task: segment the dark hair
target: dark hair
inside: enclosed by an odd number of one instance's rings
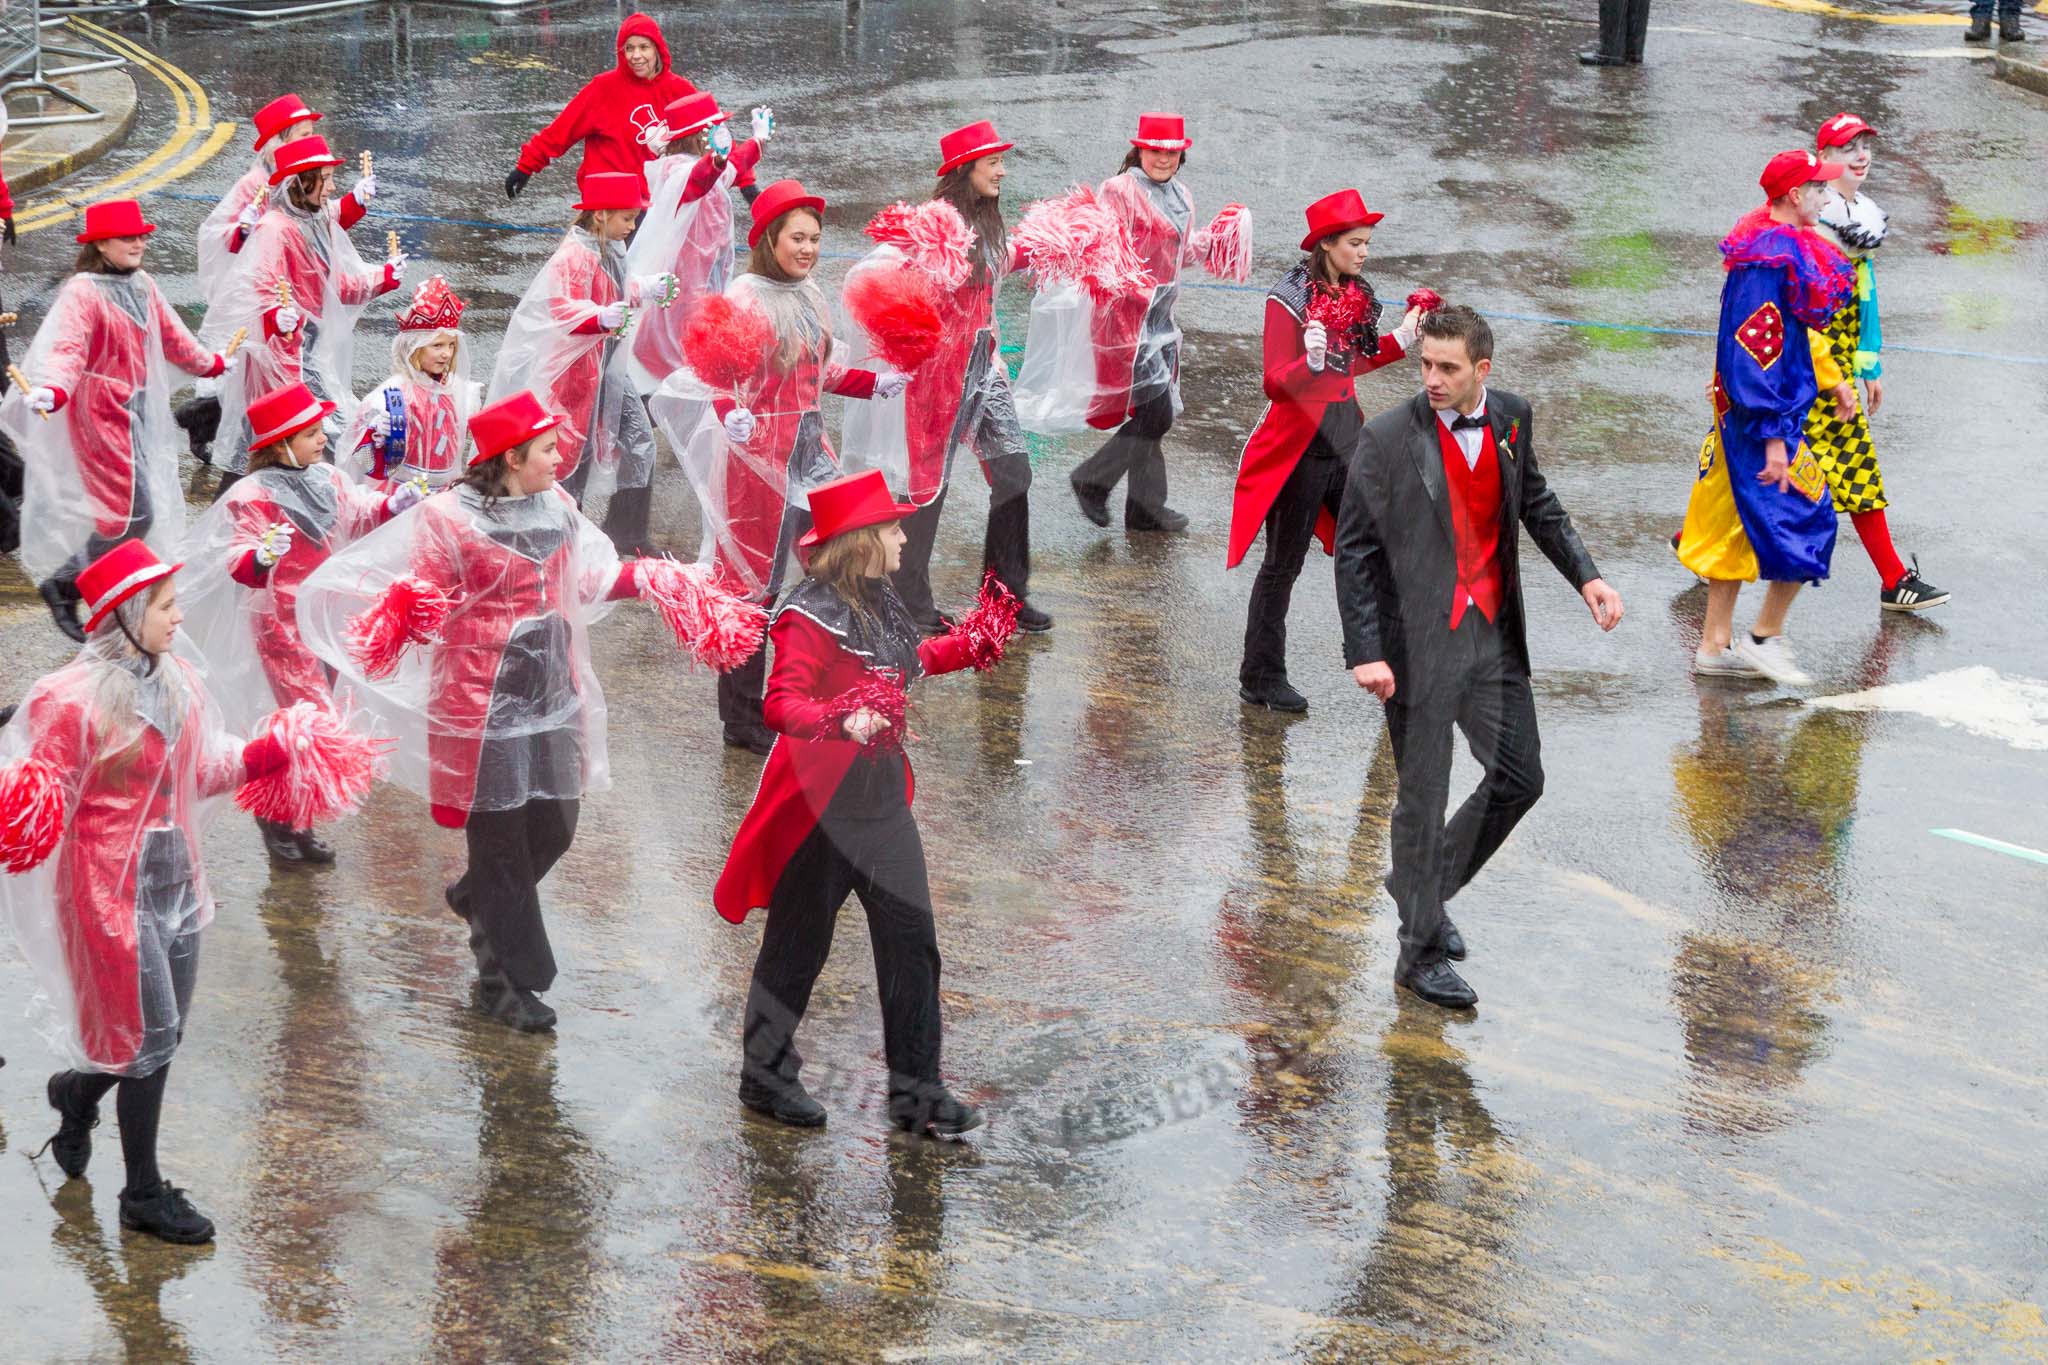
[[[478,461],[467,466],[459,479],[460,483],[481,493],[486,513],[493,511],[497,502],[505,496],[509,484],[514,457],[521,457],[532,442],[528,441],[488,459]]]
[[[109,264],[96,241],[81,244],[74,264],[74,271],[85,273],[110,273]]]
[[[297,173],[287,182],[286,191],[292,204],[303,211],[312,208],[312,196],[317,189],[324,172],[333,169],[322,165]]]
[[[1494,340],[1490,325],[1475,311],[1466,305],[1450,305],[1423,314],[1419,324],[1419,333],[1423,337],[1441,340],[1457,339],[1463,342],[1468,359],[1474,363],[1493,358]]]
[[[1141,152],[1145,150],[1177,150],[1179,158],[1176,168],[1176,174],[1185,169],[1188,163],[1188,155],[1186,149],[1168,149],[1142,148],[1135,145],[1129,148],[1118,171],[1126,171],[1141,167]]]
[[[987,283],[991,277],[992,263],[1007,260],[1009,252],[1007,235],[998,198],[981,195],[973,189],[970,177],[975,162],[971,161],[941,176],[931,197],[951,202],[977,236],[979,249],[976,253],[970,280],[978,284]]]
[[[815,209],[807,205],[798,205],[787,210],[769,223],[750,248],[746,271],[779,283],[791,283],[792,279],[776,259],[774,249],[790,218],[799,213],[809,215],[822,232],[822,215]]]
[[[249,451],[247,457],[247,473],[252,474],[262,469],[286,464],[289,437]]]

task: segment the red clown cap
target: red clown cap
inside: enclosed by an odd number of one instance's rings
[[[715,95],[708,91],[699,91],[672,101],[663,111],[663,121],[667,124],[672,139],[688,136],[714,125],[726,122],[727,114],[719,108]]]
[[[582,177],[579,184],[580,199],[573,207],[578,211],[641,210],[647,207],[647,196],[643,178],[639,174],[622,172],[593,172]]]
[[[827,203],[823,197],[809,192],[798,180],[786,179],[775,182],[760,192],[751,207],[751,224],[747,238],[749,247],[754,246],[772,223],[784,214],[798,208],[811,208],[822,217]]]
[[[918,510],[915,506],[896,503],[880,470],[868,470],[818,486],[809,493],[809,507],[814,526],[798,542],[800,547],[809,548],[848,531],[901,520]]]
[[[430,277],[417,286],[411,301],[396,315],[400,332],[420,332],[457,331],[466,305],[439,274]]]
[[[1301,249],[1306,252],[1322,239],[1353,228],[1377,224],[1386,215],[1369,211],[1358,190],[1347,188],[1323,197],[1310,205],[1304,212],[1309,231],[1301,243]]]
[[[286,439],[319,423],[338,409],[333,403],[321,400],[302,383],[295,382],[264,394],[249,403],[248,417],[252,432],[249,448],[256,451]]]
[[[1011,149],[1015,144],[1001,139],[992,122],[984,120],[969,124],[944,135],[940,140],[941,163],[935,175],[942,177],[958,167],[982,157]]]
[[[469,419],[468,426],[476,448],[468,464],[473,466],[494,458],[560,425],[565,419],[565,415],[548,412],[530,390],[523,390],[480,410]]]
[[[1191,140],[1185,135],[1183,118],[1179,115],[1167,113],[1144,113],[1139,116],[1137,133],[1131,140],[1131,146],[1159,150],[1185,150],[1191,147]]]
[[[1812,150],[1784,151],[1771,159],[1758,181],[1769,199],[1775,200],[1810,182],[1832,180],[1842,175],[1846,169],[1841,163],[1823,162]]]
[[[156,231],[155,225],[145,222],[138,201],[130,199],[105,202],[89,205],[85,212],[83,230],[74,239],[81,244],[114,238],[146,236]]]
[[[94,629],[108,613],[140,591],[176,572],[183,563],[163,564],[143,540],[131,538],[120,542],[79,572],[76,585],[90,612],[86,625],[88,631]]]
[[[268,182],[274,187],[303,172],[343,164],[342,159],[332,154],[323,136],[310,135],[280,145],[276,152],[276,166]]]
[[[259,151],[275,137],[293,124],[321,120],[323,115],[311,109],[295,94],[286,94],[270,102],[255,112],[252,120],[256,135],[255,150]]]
[[[1816,146],[1822,150],[1845,147],[1856,137],[1865,134],[1876,136],[1878,132],[1859,116],[1847,112],[1843,112],[1821,124],[1816,136]]]

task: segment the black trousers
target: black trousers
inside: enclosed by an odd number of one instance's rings
[[[1643,58],[1650,4],[1650,0],[1600,0],[1600,50],[1607,56],[1639,63]]]
[[[540,993],[550,988],[557,972],[539,900],[538,885],[573,843],[580,807],[578,801],[533,800],[514,810],[470,812],[465,828],[469,862],[453,891],[454,905],[472,927],[472,946],[487,944],[499,972],[512,986]]]
[[[982,564],[1021,600],[1028,597],[1030,531],[1028,495],[1032,480],[1031,464],[1007,382],[994,386],[968,442],[982,461],[990,483],[991,497]],[[898,570],[892,576],[893,584],[915,618],[928,624],[937,611],[929,579],[930,565],[945,497],[944,487],[934,499],[902,522],[907,538]]]
[[[1286,619],[1294,586],[1309,553],[1319,512],[1326,509],[1334,519],[1341,509],[1349,459],[1362,426],[1362,417],[1354,402],[1330,405],[1317,431],[1269,509],[1264,524],[1264,555],[1255,577],[1248,608],[1240,676],[1241,686],[1255,690],[1287,683]]]
[[[127,1192],[144,1194],[162,1181],[158,1161],[158,1136],[170,1061],[165,1059],[155,1070],[143,1076],[119,1076],[109,1073],[71,1070],[58,1075],[58,1087],[68,1090],[72,1104],[96,1107],[110,1090],[117,1090],[116,1111],[127,1181]],[[167,947],[168,982],[158,983],[156,991],[144,990],[141,999],[146,1049],[181,1044],[184,1024],[189,1018],[198,965],[200,933],[194,930],[178,937]],[[137,917],[138,933],[154,931],[154,918],[146,910]]]
[[[1166,508],[1167,476],[1162,444],[1173,423],[1171,391],[1163,389],[1134,409],[1131,415],[1096,453],[1080,464],[1069,477],[1076,486],[1106,493],[1128,474],[1127,507],[1154,514]]]
[[[1439,959],[1445,902],[1472,879],[1543,793],[1538,730],[1529,675],[1504,649],[1502,632],[1469,607],[1457,630],[1433,636],[1437,648],[1425,666],[1397,673],[1395,697],[1384,708],[1399,780],[1391,826],[1391,871],[1387,883],[1400,912],[1400,953],[1397,973]],[[1454,726],[1484,771],[1481,783],[1446,822]]]
[[[906,797],[901,763],[891,754],[859,757],[818,823],[784,871],[771,900],[747,1002],[742,1083],[749,1090],[783,1091],[797,1082],[802,1060],[793,1040],[830,951],[838,911],[849,894],[857,896],[866,914],[876,967],[891,1096],[910,1095],[939,1081],[941,1034],[939,983],[941,966],[922,841]]]

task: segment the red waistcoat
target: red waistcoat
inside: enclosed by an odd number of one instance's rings
[[[1491,424],[1483,428],[1480,454],[1475,466],[1469,468],[1460,445],[1440,419],[1436,424],[1445,467],[1458,564],[1458,580],[1449,609],[1448,625],[1453,631],[1460,625],[1467,605],[1475,605],[1488,622],[1497,621],[1505,587],[1499,557],[1502,485],[1497,448]]]

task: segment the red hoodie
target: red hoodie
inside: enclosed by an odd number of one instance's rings
[[[670,70],[670,53],[656,21],[642,12],[628,16],[618,29],[616,67],[593,78],[553,121],[522,146],[517,171],[530,176],[567,153],[572,144],[583,142],[583,158],[577,180],[592,172],[628,172],[644,176],[643,165],[664,149],[649,150],[637,140],[640,131],[674,100],[695,92],[694,84]],[[623,48],[629,38],[647,38],[657,47],[661,70],[650,80],[635,78],[627,64]]]

